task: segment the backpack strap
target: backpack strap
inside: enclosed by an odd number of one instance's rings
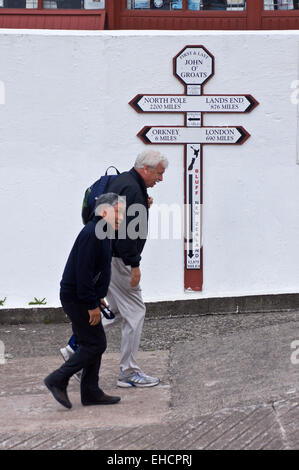
[[[114,168],[116,172],[117,175],[121,174],[120,173],[118,169],[114,166],[109,166],[106,170],[105,175],[108,175],[108,171],[110,168]]]

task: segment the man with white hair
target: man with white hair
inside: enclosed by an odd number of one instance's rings
[[[147,188],[154,187],[157,182],[163,181],[163,175],[168,165],[168,160],[159,152],[151,150],[142,152],[137,158],[132,169],[121,174],[110,183],[107,191],[125,197],[127,209],[126,226],[125,235],[119,234],[118,238],[112,241],[112,256],[111,279],[107,296],[107,300],[112,310],[119,313],[122,319],[122,332],[120,366],[120,373],[117,383],[118,387],[151,387],[159,384],[159,378],[149,376],[142,372],[137,363],[137,357],[146,310],[142,297],[140,285],[141,274],[140,267],[141,255],[147,238],[148,220],[148,210],[153,201],[147,192]],[[134,221],[136,217],[136,212],[139,212],[138,227]]]

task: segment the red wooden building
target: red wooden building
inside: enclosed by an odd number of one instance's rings
[[[299,0],[293,0],[133,0],[0,0],[0,28],[24,28],[90,30],[110,29],[151,30],[277,30],[299,29]]]

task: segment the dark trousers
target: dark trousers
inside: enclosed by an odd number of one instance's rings
[[[77,338],[79,346],[78,350],[58,369],[51,374],[51,382],[58,387],[63,389],[67,387],[70,378],[77,372],[83,369],[81,381],[81,398],[82,402],[95,400],[103,393],[98,384],[102,353],[106,350],[106,336],[101,322],[95,326],[90,326],[89,321],[89,314],[85,305],[69,302],[68,303],[62,302],[63,309],[72,322],[72,329]]]

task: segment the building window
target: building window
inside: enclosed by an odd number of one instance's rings
[[[158,10],[181,10],[183,5],[183,0],[127,0],[127,8],[130,9],[149,9]]]
[[[299,9],[299,5],[298,7],[299,1],[297,0],[264,0],[264,10],[290,10]]]
[[[227,4],[226,0],[188,0],[188,9],[191,10],[226,10],[227,6]]]
[[[246,0],[187,0],[187,6],[188,10],[198,11],[201,10],[211,10],[233,11],[240,10],[242,11],[246,9]],[[127,0],[127,9],[140,9],[163,10],[183,10],[183,0]]]
[[[244,11],[246,8],[246,0],[188,0],[188,10],[196,10],[223,11]]]
[[[43,8],[46,9],[105,9],[105,0],[43,0]],[[23,8],[32,9],[38,7],[38,0],[0,0],[0,7],[5,8]]]
[[[26,8],[30,9],[37,8],[38,4],[38,0],[0,0],[0,7],[3,8],[20,8],[24,9]]]
[[[43,8],[46,9],[100,9],[104,9],[105,7],[105,0],[43,0]]]

